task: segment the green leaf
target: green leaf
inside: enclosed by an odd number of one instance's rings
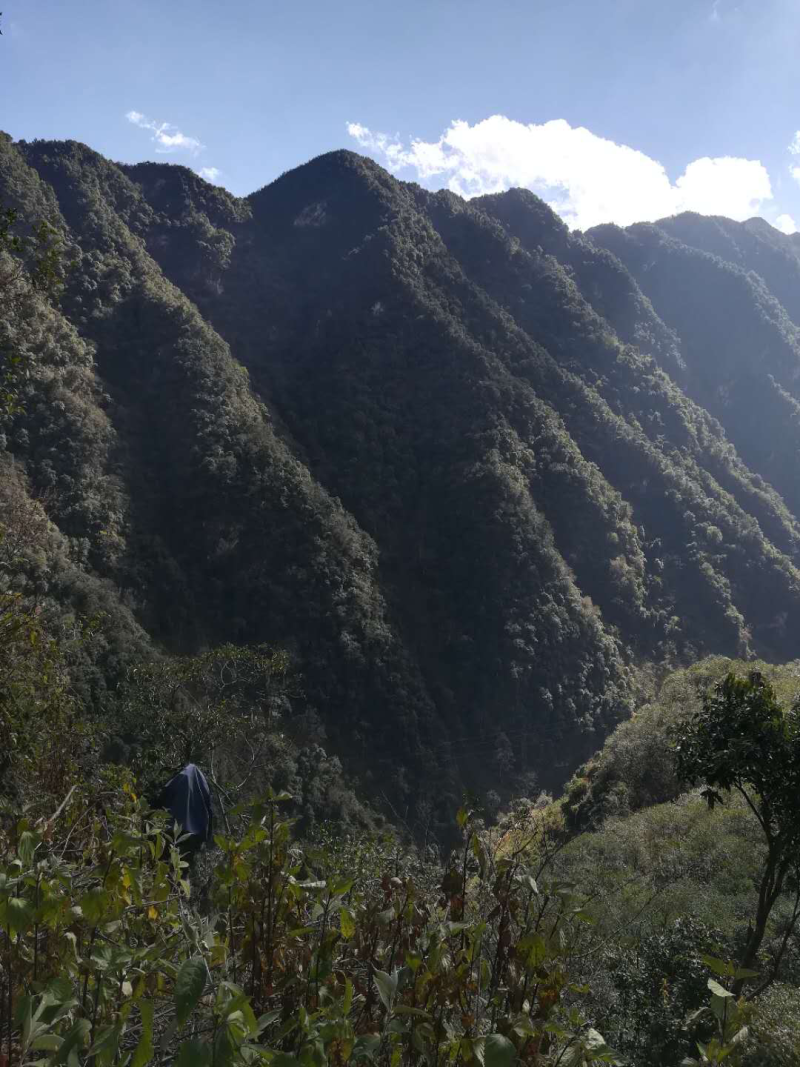
[[[142,1022],[142,1034],[131,1061],[130,1067],[143,1067],[151,1061],[154,1052],[153,1037],[153,1001],[143,1000],[138,1003]]]
[[[717,996],[723,998],[730,998],[734,996],[734,994],[722,986],[714,979],[709,978],[707,984],[710,991]]]
[[[2,925],[9,931],[12,936],[23,934],[32,923],[35,909],[31,903],[22,898],[16,897],[10,897],[0,911]]]
[[[213,1051],[213,1062],[216,1067],[228,1067],[233,1063],[237,1053],[237,1043],[232,1035],[230,1026],[224,1025],[217,1032],[214,1040]]]
[[[392,1012],[392,1005],[397,991],[399,975],[399,971],[395,970],[392,975],[375,968],[373,977],[381,1000],[388,1012]]]
[[[340,928],[342,936],[346,939],[350,939],[354,936],[356,928],[354,916],[351,910],[343,907],[340,910]]]
[[[57,1054],[51,1061],[54,1065],[66,1063],[75,1058],[71,1055],[76,1048],[84,1042],[86,1036],[92,1027],[88,1019],[79,1019],[74,1024],[63,1040]]]
[[[31,864],[38,841],[37,837],[30,831],[26,830],[20,835],[17,846],[17,852],[24,865],[28,866]]]
[[[186,1022],[199,1001],[205,988],[207,975],[207,968],[205,960],[201,957],[195,957],[185,960],[179,969],[175,982],[176,1023],[180,1027]]]
[[[90,924],[95,925],[101,921],[110,901],[110,896],[105,890],[98,888],[94,888],[88,892],[80,899],[79,904],[84,916]]]
[[[255,1036],[258,1031],[258,1024],[251,1005],[249,996],[245,993],[241,993],[225,1005],[223,1013],[223,1020],[228,1019],[237,1014],[241,1015],[242,1022],[248,1034]]]
[[[175,1067],[206,1067],[212,1063],[212,1046],[197,1039],[191,1039],[181,1044]]]
[[[260,1016],[257,1021],[257,1026],[259,1033],[266,1028],[278,1020],[282,1014],[282,1010],[280,1007]]]
[[[422,1009],[405,1005],[397,1005],[394,1010],[394,1014],[398,1016],[412,1016],[424,1018],[429,1021],[433,1021],[433,1016]]]
[[[547,945],[541,934],[536,933],[527,935],[520,940],[516,947],[516,956],[523,960],[527,968],[532,970],[538,968],[543,962],[547,956]]]
[[[509,1039],[499,1034],[491,1034],[486,1037],[484,1047],[484,1059],[485,1067],[510,1067],[517,1055],[515,1047]]]
[[[63,976],[59,976],[51,979],[47,985],[47,991],[54,999],[57,1003],[65,1003],[72,1000],[73,992],[72,984],[69,979]]]
[[[30,1046],[33,1050],[56,1051],[60,1049],[64,1039],[53,1033],[46,1033],[34,1039]]]
[[[447,937],[453,936],[462,932],[465,930],[469,929],[472,924],[468,922],[460,921],[449,921],[445,924]]]
[[[101,1065],[113,1063],[116,1056],[122,1031],[122,1023],[118,1022],[100,1031],[89,1052],[89,1056],[96,1056]]]
[[[603,1036],[595,1029],[590,1027],[583,1038],[585,1048],[596,1051],[606,1048],[606,1042]]]
[[[371,1059],[376,1055],[380,1047],[381,1041],[381,1035],[369,1033],[360,1035],[357,1037],[354,1048],[354,1058],[358,1060]],[[273,1064],[277,1064],[278,1067],[291,1067],[291,1065],[282,1065],[273,1060]]]
[[[734,970],[732,963],[707,955],[702,955],[701,959],[706,966],[716,974],[722,977],[732,977]]]

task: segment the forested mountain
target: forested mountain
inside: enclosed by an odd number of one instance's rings
[[[76,142],[15,142],[0,140],[0,200],[30,228],[45,220],[64,235],[65,286],[57,309],[15,279],[12,250],[5,251],[1,344],[30,363],[22,403],[5,428],[1,517],[25,547],[21,592],[34,592],[52,617],[100,614],[102,638],[81,652],[87,701],[102,701],[142,656],[189,654],[224,642],[273,644],[288,650],[299,679],[294,712],[324,725],[328,745],[361,774],[368,794],[444,822],[462,785],[511,792],[561,784],[633,707],[640,665],[679,665],[707,653],[793,659],[800,610],[800,244],[756,219],[744,224],[686,214],[657,224],[571,233],[543,201],[520,189],[471,201],[399,182],[371,161],[345,151],[322,156],[240,201],[182,167],[164,164],[116,165]]]

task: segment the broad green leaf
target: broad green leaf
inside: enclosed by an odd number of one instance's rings
[[[0,905],[1,925],[7,929],[12,936],[23,934],[31,924],[34,916],[34,906],[28,901],[19,897],[10,897],[4,905]]]
[[[271,1025],[281,1017],[282,1013],[282,1009],[278,1008],[260,1016],[257,1021],[258,1032],[260,1032]]]
[[[61,976],[50,979],[47,985],[47,991],[57,1003],[64,1003],[72,1000],[73,992],[72,984],[68,978]]]
[[[208,1067],[212,1062],[212,1046],[197,1039],[191,1039],[181,1044],[175,1067]]]
[[[54,1065],[67,1063],[68,1060],[74,1060],[73,1052],[83,1043],[91,1028],[90,1020],[84,1019],[79,1019],[74,1024],[63,1040],[57,1053],[51,1061]]]
[[[116,1058],[123,1026],[120,1021],[100,1031],[89,1052],[89,1056],[96,1056],[100,1065],[111,1064]]]
[[[244,993],[240,993],[224,1006],[223,1019],[227,1019],[236,1014],[241,1016],[242,1023],[248,1034],[252,1035],[256,1035],[258,1031],[258,1024],[251,1005],[249,996]]]
[[[397,969],[391,975],[375,968],[373,977],[382,1002],[388,1012],[391,1012],[394,999],[397,992],[399,973]]]
[[[106,891],[100,888],[95,888],[90,890],[78,902],[84,916],[90,924],[95,925],[100,922],[104,914],[110,903],[110,894]]]
[[[733,977],[734,971],[734,967],[732,963],[707,955],[702,955],[701,959],[706,966],[716,974],[722,977]]]
[[[709,978],[707,984],[710,991],[720,998],[730,998],[734,996],[734,994],[722,986],[714,979]]]
[[[342,936],[346,939],[350,939],[354,936],[356,928],[355,921],[352,910],[342,907],[340,910],[340,928]]]
[[[510,1067],[516,1057],[516,1049],[509,1039],[499,1034],[492,1034],[485,1037],[484,1052],[484,1059],[485,1067]]]
[[[56,1051],[60,1049],[64,1039],[52,1033],[45,1033],[33,1040],[30,1047],[34,1050],[52,1051]]]
[[[547,945],[541,934],[536,933],[527,935],[520,940],[516,947],[516,953],[517,957],[523,960],[526,966],[530,969],[538,968],[543,962],[547,955]]]
[[[529,1016],[522,1012],[515,1017],[512,1029],[514,1033],[521,1037],[533,1037],[537,1032]]]
[[[195,957],[185,960],[179,969],[175,982],[176,1023],[180,1027],[186,1022],[199,1001],[205,988],[207,975],[207,966],[205,960],[201,957]]]
[[[354,1048],[354,1058],[361,1059],[372,1059],[377,1053],[380,1047],[381,1041],[381,1035],[369,1033],[360,1035],[357,1037]],[[293,1065],[287,1064],[278,1064],[276,1060],[272,1060],[276,1067],[293,1067]]]
[[[606,1047],[606,1042],[602,1035],[595,1028],[589,1028],[584,1036],[583,1041],[586,1048],[593,1051],[597,1051]]]
[[[214,1039],[213,1052],[213,1061],[214,1067],[229,1067],[233,1063],[237,1053],[237,1043],[233,1036],[229,1025],[223,1025],[218,1030]]]
[[[143,1067],[151,1061],[154,1052],[153,1037],[153,1002],[149,1000],[143,1000],[138,1003],[142,1022],[142,1033],[132,1059],[130,1067]]]

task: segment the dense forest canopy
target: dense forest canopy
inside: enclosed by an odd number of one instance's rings
[[[707,653],[791,658],[800,600],[796,443],[800,354],[794,297],[798,245],[764,225],[682,215],[662,224],[572,234],[534,194],[517,190],[471,201],[398,182],[374,163],[346,151],[319,157],[242,201],[175,164],[115,165],[77,142],[11,142],[0,144],[0,196],[31,231],[44,223],[62,235],[65,278],[57,306],[10,282],[3,340],[29,363],[19,409],[5,425],[5,511],[43,515],[36,547],[15,579],[53,614],[104,617],[80,683],[100,703],[145,653],[193,654],[226,642],[281,646],[291,657],[298,680],[293,712],[314,719],[328,746],[363,776],[367,790],[415,819],[418,807],[444,824],[463,784],[509,794],[559,786],[634,706],[640,664],[678,665]]]
[[[0,135],[0,981],[0,1067],[32,1062],[105,1065],[265,1063],[279,1067],[632,1063],[731,1062],[777,1067],[799,1062],[800,907],[795,780],[800,687],[795,637],[800,619],[800,244],[764,224],[685,214],[658,223],[571,233],[546,204],[524,189],[468,200],[398,181],[371,161],[345,151],[324,155],[241,200],[179,165],[115,165],[78,142],[17,142]],[[220,832],[190,873],[170,827],[149,805],[167,776],[190,760],[208,771]]]

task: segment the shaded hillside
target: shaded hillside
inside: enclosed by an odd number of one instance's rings
[[[9,315],[4,347],[27,345],[34,363],[26,411],[8,427],[7,448],[72,552],[70,565],[111,594],[144,639],[177,654],[224,641],[280,643],[291,651],[302,677],[304,713],[320,716],[332,746],[401,812],[435,808],[441,821],[461,787],[518,789],[561,783],[630,709],[638,661],[685,661],[705,652],[789,659],[800,614],[800,502],[793,445],[795,326],[764,281],[650,227],[572,235],[541,201],[519,190],[469,203],[398,182],[374,163],[346,151],[323,156],[240,201],[183,168],[165,165],[116,166],[76,142],[15,144],[0,142],[0,196],[32,224],[45,217],[66,231],[72,267],[58,313]],[[728,300],[735,300],[735,346],[718,339]],[[748,393],[757,348],[757,394]],[[720,401],[722,380],[739,399]]]
[[[612,226],[592,229],[588,238],[620,257],[664,321],[679,335],[687,367],[684,390],[718,419],[748,466],[775,487],[795,514],[800,508],[800,485],[797,458],[800,447],[800,412],[796,388],[800,373],[800,334],[789,314],[762,277],[746,263],[727,262],[714,253],[681,242],[669,234],[680,227],[681,216],[662,225],[637,224],[624,231]],[[794,293],[795,261],[786,254],[792,269],[786,284]],[[693,225],[705,235],[717,220],[702,220],[707,226]],[[729,223],[729,228],[739,226],[738,237],[746,224]]]

